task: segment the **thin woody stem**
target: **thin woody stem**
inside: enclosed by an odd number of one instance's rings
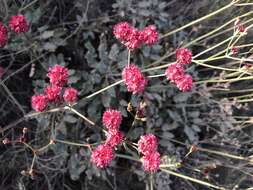
[[[79,143],[72,142],[63,140],[55,139],[54,141],[59,143],[66,144],[74,146],[86,147],[90,148],[92,146],[97,144],[98,143],[93,144],[89,144]]]
[[[79,116],[92,125],[96,125],[95,124],[94,122],[90,120],[79,112],[72,107],[69,106],[65,106],[64,109],[69,110]]]
[[[185,179],[189,181],[191,181],[205,186],[220,190],[227,190],[223,187],[217,186],[207,182],[193,178],[179,173],[166,169],[161,168],[160,170],[171,175]]]
[[[193,25],[198,23],[215,15],[235,5],[239,0],[234,0],[236,1],[233,1],[229,4],[223,7],[222,8],[215,11],[198,19],[191,22],[185,25],[170,32],[169,32],[161,37],[160,39],[162,39],[173,34],[178,32]]]

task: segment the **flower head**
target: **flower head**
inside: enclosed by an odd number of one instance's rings
[[[146,155],[143,157],[143,164],[144,170],[150,172],[154,172],[158,170],[160,166],[160,156],[159,152],[153,152],[153,153]]]
[[[107,130],[118,130],[120,125],[122,121],[122,116],[120,111],[112,109],[108,109],[108,110],[104,112],[102,120],[104,125],[109,129]]]
[[[127,41],[130,33],[131,31],[131,27],[129,23],[125,22],[121,22],[117,24],[116,24],[113,29],[113,33],[116,38],[122,41]]]
[[[59,101],[61,93],[61,89],[63,88],[56,86],[49,86],[45,88],[45,93],[47,97],[48,101],[53,102]]]
[[[7,28],[3,25],[4,24],[0,22],[0,46],[1,48],[5,46],[7,44],[8,38],[8,33]]]
[[[9,22],[9,26],[13,32],[14,31],[16,33],[23,33],[28,32],[29,28],[29,26],[24,15],[14,15],[16,16],[12,16]]]
[[[48,100],[46,96],[42,94],[38,94],[40,95],[36,95],[32,96],[31,100],[32,108],[37,112],[41,112],[45,110],[47,106],[48,102]]]
[[[181,78],[184,74],[184,69],[182,65],[180,64],[176,64],[178,63],[169,65],[165,73],[168,80],[172,81],[170,82],[174,82],[178,79]]]
[[[55,65],[55,66],[49,68],[49,71],[47,75],[49,77],[51,85],[62,87],[67,83],[68,73],[68,69],[65,67],[59,65]]]
[[[150,25],[146,27],[145,27],[141,33],[142,35],[142,40],[148,45],[154,45],[158,40],[158,33],[155,26],[154,25]]]
[[[123,136],[122,132],[121,132],[118,130],[111,130],[107,135],[106,144],[112,147],[114,147],[120,144],[121,144],[121,143],[123,140]]]
[[[192,55],[191,51],[185,48],[179,48],[178,50],[177,48],[176,55],[177,63],[182,64],[190,64],[192,60]]]
[[[99,145],[92,153],[91,160],[97,167],[103,168],[109,165],[113,159],[114,158],[114,154],[113,149],[109,146],[105,144],[101,144],[103,145]]]
[[[144,76],[141,72],[139,68],[136,65],[132,64],[128,66],[127,66],[123,69],[122,76],[123,79],[126,85],[129,92],[133,92],[133,94],[139,93],[144,91],[147,84],[147,81]]]
[[[189,91],[192,89],[193,83],[192,76],[187,74],[188,75],[184,75],[180,78],[176,80],[176,84],[179,89],[180,90],[184,92]]]
[[[136,49],[140,47],[142,43],[142,37],[141,32],[137,30],[138,29],[132,27],[131,29],[130,27],[130,31],[129,34],[127,38],[127,41],[123,43],[125,44],[127,48],[131,50]]]
[[[157,147],[157,138],[152,134],[147,134],[142,136],[141,136],[138,142],[138,151],[144,155],[147,155],[155,151],[156,151]]]
[[[63,97],[66,102],[69,103],[75,103],[77,100],[77,95],[78,91],[74,88],[70,87],[65,89]]]

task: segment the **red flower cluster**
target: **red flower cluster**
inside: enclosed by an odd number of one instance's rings
[[[113,130],[109,131],[107,135],[106,144],[112,147],[116,147],[118,145],[122,143],[123,139],[124,136],[122,132],[118,130]]]
[[[17,16],[12,16],[9,22],[9,26],[12,31],[16,33],[24,33],[28,31],[29,30],[29,26],[24,16],[22,15],[15,15]],[[7,29],[1,21],[0,23],[0,48],[2,48],[7,44],[8,38],[8,31]]]
[[[160,165],[160,155],[158,151],[157,153],[157,141],[156,137],[152,134],[148,134],[141,136],[138,142],[138,151],[144,155],[142,159],[143,159],[143,166],[145,171],[154,172],[158,170]]]
[[[49,68],[49,73],[47,74],[48,78],[49,76],[50,82],[53,86],[57,86],[62,87],[66,85],[67,84],[68,74],[68,69],[64,67],[59,65],[55,65],[55,66]]]
[[[190,64],[192,60],[192,55],[191,51],[185,48],[179,48],[178,50],[177,48],[176,55],[177,63],[185,65],[183,64]]]
[[[184,75],[179,79],[177,80],[176,84],[180,91],[181,90],[182,92],[186,92],[192,89],[193,79],[192,81],[192,76],[187,74],[185,75]]]
[[[113,160],[114,156],[113,148],[120,144],[123,140],[123,134],[119,131],[119,127],[122,121],[122,116],[120,112],[116,110],[110,109],[108,109],[108,110],[104,112],[102,120],[104,125],[105,125],[108,130],[107,136],[106,143],[98,146],[92,153],[92,157],[91,158],[93,163],[98,167],[103,168],[109,165],[112,160]]]
[[[182,65],[180,64],[176,64],[178,63],[169,65],[165,73],[169,81],[170,80],[172,82],[176,83],[176,81],[178,81],[184,74],[184,69]]]
[[[142,39],[147,45],[151,45],[155,44],[158,40],[158,33],[155,26],[154,25],[150,25],[146,27],[141,32]]]
[[[8,33],[7,28],[3,25],[4,24],[0,22],[0,46],[1,48],[5,46],[7,44],[8,38]]]
[[[144,76],[141,72],[139,68],[136,65],[132,64],[128,66],[127,66],[123,69],[122,76],[123,79],[126,85],[129,92],[133,92],[133,94],[139,93],[144,91],[147,84],[147,81]]]
[[[9,22],[9,26],[12,31],[16,33],[24,33],[28,32],[29,28],[29,26],[27,22],[25,17],[22,15],[14,15],[16,16],[12,16]]]
[[[138,142],[138,151],[144,155],[147,155],[151,153],[155,150],[157,149],[157,138],[152,134],[147,134],[142,136],[141,136]]]
[[[49,86],[47,87],[46,87],[44,91],[49,102],[55,102],[60,100],[60,97],[62,88],[58,86]]]
[[[48,99],[47,99],[46,95],[40,94],[38,95],[36,95],[32,96],[32,101],[31,99],[32,105],[32,107],[35,111],[40,112],[44,111],[46,108],[48,103]]]
[[[119,127],[122,121],[122,116],[120,112],[116,110],[110,109],[108,109],[108,110],[104,112],[102,120],[104,125],[105,125],[108,130],[106,142],[105,144],[99,145],[97,149],[96,149],[92,152],[92,156],[91,158],[93,163],[97,166],[101,168],[108,166],[113,159],[114,155],[113,148],[121,143],[123,139],[123,134],[119,131]]]
[[[146,155],[143,157],[143,166],[145,171],[154,172],[155,172],[159,169],[160,165],[160,156],[159,152],[153,152],[153,153]]]
[[[66,102],[70,104],[72,104],[76,102],[77,101],[77,97],[78,91],[75,89],[71,87],[67,88],[66,88],[64,93],[63,96],[63,97],[65,101]]]
[[[119,111],[112,109],[108,109],[108,110],[104,112],[102,120],[104,125],[106,126],[108,130],[118,130],[120,125],[122,121],[122,116],[120,112],[121,111]]]
[[[101,144],[103,145],[99,145],[92,153],[91,157],[91,161],[98,167],[103,168],[109,165],[113,159],[114,157],[114,153],[112,147],[109,146],[105,144]]]
[[[120,127],[122,120],[122,116],[120,111],[112,109],[108,109],[108,110],[104,112],[102,120],[104,125],[105,125],[108,130],[107,138],[106,143],[107,144],[112,147],[114,147],[118,145],[122,142],[123,138],[123,134],[119,131],[119,127]]]
[[[131,26],[129,23],[125,22],[123,22],[116,24],[114,27],[113,32],[116,38],[120,40],[128,49],[132,50],[140,47],[142,43],[144,43],[148,45],[152,45],[156,43],[158,40],[158,33],[155,26],[153,25],[148,26],[146,27],[141,31]]]
[[[67,68],[59,65],[55,65],[55,66],[49,68],[49,71],[47,75],[50,79],[50,85],[45,88],[44,90],[44,94],[36,95],[35,94],[32,98],[32,107],[35,111],[40,112],[44,111],[46,108],[49,102],[56,103],[62,103],[63,98],[64,99],[66,103],[71,104],[75,103],[77,100],[77,95],[78,91],[75,89],[70,87],[65,89],[63,96],[62,95],[62,91],[63,87],[67,84],[68,70]]]
[[[180,90],[184,92],[191,90],[193,83],[192,77],[189,75],[185,74],[185,72],[183,66],[183,65],[188,64],[190,64],[192,60],[192,55],[191,51],[185,48],[181,48],[176,51],[177,63],[169,65],[165,73],[166,76],[168,80],[172,81],[171,82],[176,84],[176,85],[179,89]]]

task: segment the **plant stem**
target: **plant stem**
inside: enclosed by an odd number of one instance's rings
[[[64,109],[69,110],[76,114],[92,125],[94,126],[96,124],[90,120],[79,112],[72,107],[68,106],[65,106]]]
[[[169,33],[163,35],[160,39],[162,39],[173,34],[178,32],[186,28],[188,28],[188,27],[198,23],[215,15],[229,8],[238,2],[240,0],[235,0],[237,1],[233,1],[229,4],[223,7],[222,8],[210,13],[210,14],[204,16],[187,24],[170,32],[167,32]]]
[[[70,145],[84,147],[88,147],[88,148],[92,145],[88,144],[76,143],[68,141],[61,140],[57,139],[55,139],[55,142],[57,142]]]
[[[159,169],[162,171],[171,175],[173,175],[187,180],[190,181],[203,185],[209,187],[220,190],[226,190],[225,188],[217,186],[207,182],[204,182],[204,181],[193,178],[190,177],[179,173],[177,173],[173,171],[165,169]]]
[[[96,95],[101,93],[115,86],[116,86],[124,81],[125,80],[121,80],[119,81],[118,81],[106,87],[91,94],[87,96],[80,100],[82,100],[89,99],[95,96]]]

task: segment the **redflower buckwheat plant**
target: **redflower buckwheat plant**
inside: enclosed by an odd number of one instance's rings
[[[59,177],[74,180],[85,180],[79,188],[89,188],[87,184],[91,182],[94,188],[99,187],[107,189],[106,185],[112,189],[174,189],[204,189],[198,186],[221,190],[230,189],[251,189],[243,183],[251,178],[252,172],[249,166],[253,163],[250,137],[252,120],[251,116],[247,115],[248,103],[253,101],[253,88],[251,82],[253,78],[252,40],[253,12],[244,7],[253,5],[249,1],[237,0],[227,0],[223,7],[187,24],[183,21],[197,16],[183,17],[183,11],[169,11],[175,9],[165,0],[147,2],[143,0],[137,1],[113,1],[110,12],[96,18],[89,13],[97,14],[101,11],[99,6],[95,6],[97,2],[87,3],[87,11],[83,8],[83,4],[76,0],[72,2],[61,2],[63,7],[75,4],[69,15],[65,9],[58,10],[58,3],[42,3],[36,1],[16,3],[6,3],[6,14],[1,13],[0,30],[0,39],[1,57],[0,75],[1,95],[8,95],[7,104],[18,108],[16,115],[23,116],[16,121],[0,127],[2,146],[11,147],[13,151],[2,153],[2,159],[10,155],[12,163],[25,155],[26,162],[17,167],[21,174],[34,180],[31,184],[39,178],[47,178],[35,186],[46,189],[73,188],[58,181]],[[13,79],[14,83],[24,77],[28,78],[31,84],[25,84],[24,91],[29,91],[29,106],[26,105],[26,98],[16,96],[16,89],[10,85]],[[215,169],[221,167],[236,174],[232,175],[233,181],[228,185],[215,182],[217,176],[223,179]],[[214,18],[212,26],[204,27],[204,21],[233,8],[230,12],[234,16],[227,15],[224,22],[218,24],[219,19]],[[121,176],[129,176],[128,180],[146,182],[141,187],[122,187],[123,183],[118,181]],[[9,116],[8,109],[3,109],[0,116],[8,118],[1,123],[8,123]],[[57,8],[49,15],[46,7],[52,4]],[[20,179],[18,186],[29,189],[22,184],[29,180]],[[185,4],[176,1],[175,10]],[[61,175],[51,175],[56,171],[60,171]],[[174,177],[182,178],[182,181],[174,181]],[[4,178],[1,187],[6,188]],[[105,181],[96,184],[99,178]],[[240,180],[234,180],[235,176],[240,176]],[[79,15],[70,14],[77,10]],[[11,8],[20,3],[21,7]],[[2,108],[8,107],[2,102]],[[95,12],[88,10],[95,7]],[[172,18],[168,13],[176,15]],[[185,182],[186,180],[199,186]],[[34,5],[37,11],[33,13]]]

